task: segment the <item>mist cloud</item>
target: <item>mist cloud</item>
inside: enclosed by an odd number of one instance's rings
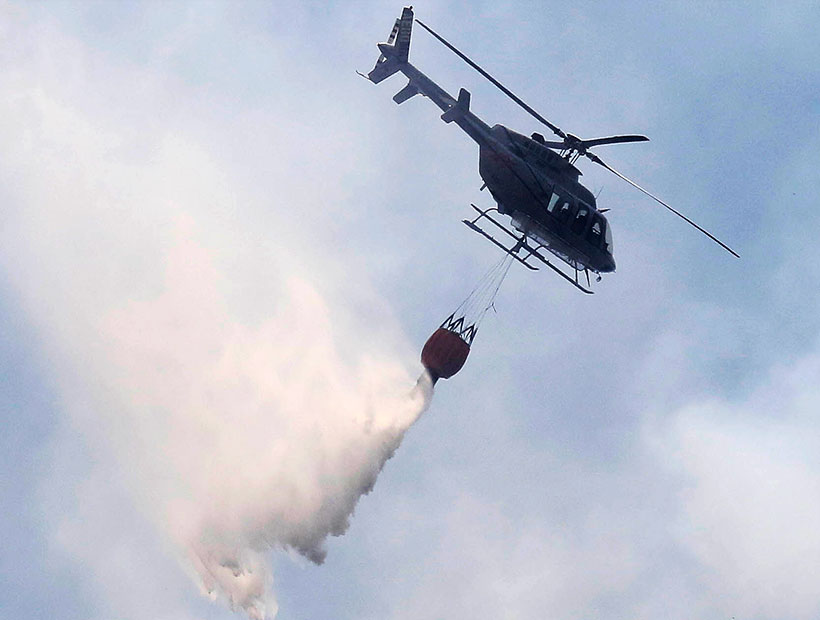
[[[165,290],[152,300],[133,303],[105,318],[105,360],[110,366],[108,390],[117,400],[117,418],[130,429],[119,454],[140,472],[135,489],[158,508],[156,520],[188,555],[206,592],[222,596],[259,618],[275,606],[266,598],[271,579],[264,553],[271,548],[291,548],[316,563],[324,561],[326,536],[344,534],[359,497],[373,488],[377,475],[430,398],[431,386],[425,376],[411,394],[412,380],[401,365],[390,359],[365,359],[351,365],[342,360],[334,345],[332,310],[306,281],[286,277],[276,311],[258,326],[248,327],[233,320],[212,284],[217,276],[203,248],[184,240],[169,255]]]
[[[153,96],[164,90],[154,77],[95,65],[77,43],[46,27],[46,33],[20,31],[14,67],[2,104],[3,180],[10,198],[1,238],[4,271],[36,327],[54,367],[67,417],[60,441],[87,445],[90,471],[82,481],[55,469],[56,486],[77,487],[73,506],[60,506],[59,538],[101,574],[111,570],[106,548],[94,548],[95,537],[129,543],[130,531],[109,516],[116,512],[106,498],[127,495],[206,593],[258,618],[276,614],[268,550],[292,550],[317,563],[324,562],[326,537],[344,534],[359,498],[373,488],[378,474],[429,401],[433,389],[424,375],[416,386],[407,346],[384,301],[377,299],[379,324],[357,319],[355,309],[374,300],[359,280],[349,285],[324,286],[339,265],[324,265],[278,208],[289,188],[260,205],[247,197],[257,195],[232,179],[215,154],[188,133],[157,124]],[[264,234],[257,234],[241,213],[271,211]],[[147,120],[141,133],[117,122],[129,112]],[[129,103],[114,91],[140,84]],[[94,484],[122,484],[121,492],[109,493]],[[104,110],[111,98],[124,106],[107,115]],[[75,79],[66,88],[59,77],[69,71]],[[113,92],[98,92],[94,84],[109,84]],[[95,505],[93,522],[81,516]],[[105,536],[91,530],[101,525],[111,531]]]

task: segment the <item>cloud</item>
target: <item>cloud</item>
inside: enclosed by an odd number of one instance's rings
[[[393,618],[498,616],[567,618],[618,615],[647,619],[662,616],[678,619],[713,615],[742,618],[815,618],[820,608],[820,590],[812,568],[820,562],[820,540],[815,525],[820,517],[820,441],[816,421],[818,402],[816,386],[820,360],[816,352],[771,370],[751,394],[728,399],[677,397],[672,407],[661,398],[644,399],[633,413],[639,418],[634,431],[620,430],[617,456],[593,459],[556,436],[520,437],[516,430],[521,416],[479,394],[464,407],[475,412],[483,405],[490,413],[487,419],[470,416],[471,431],[459,433],[459,450],[449,456],[447,474],[423,487],[425,498],[408,495],[390,516],[424,532],[410,547],[392,551],[405,562],[401,569],[386,567],[384,604]],[[423,520],[427,500],[439,506],[435,523]],[[541,397],[549,400],[554,388],[545,385]],[[670,385],[660,384],[660,395],[670,395]]]
[[[674,414],[662,445],[682,483],[681,510],[676,525],[680,545],[700,566],[699,582],[711,608],[740,617],[770,617],[815,618],[820,610],[820,591],[814,569],[820,562],[820,536],[815,525],[820,518],[820,439],[815,418],[820,405],[815,382],[820,370],[820,357],[812,355],[774,371],[768,381],[744,402],[729,404],[715,402],[691,405]]]
[[[27,29],[20,19],[10,79],[1,111],[3,179],[9,204],[2,236],[2,263],[5,274],[35,324],[61,390],[64,425],[54,442],[55,468],[44,499],[55,540],[76,559],[103,594],[101,606],[124,618],[156,613],[155,595],[165,582],[178,582],[166,562],[177,554],[206,592],[257,618],[276,613],[267,551],[289,548],[320,564],[325,558],[325,538],[344,534],[360,496],[372,489],[380,470],[429,401],[432,387],[424,375],[414,389],[413,354],[389,308],[360,275],[344,279],[344,252],[337,252],[333,263],[318,256],[306,237],[328,232],[290,223],[293,209],[318,212],[310,191],[291,201],[306,179],[291,179],[273,199],[233,177],[233,168],[190,125],[161,122],[173,87],[161,74],[104,64],[48,21]],[[270,161],[270,175],[282,175],[293,162]],[[66,469],[58,467],[63,453],[77,454],[79,462]],[[178,597],[163,595],[163,613],[180,605]],[[265,231],[254,230],[254,216],[267,210]],[[368,306],[377,317],[358,315],[359,308]],[[192,105],[189,92],[175,94]]]

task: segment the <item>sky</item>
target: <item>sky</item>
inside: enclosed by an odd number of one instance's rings
[[[404,402],[422,369],[417,357],[426,339],[500,255],[460,223],[472,203],[491,206],[477,173],[477,147],[421,96],[396,107],[391,98],[405,83],[398,75],[374,87],[354,73],[370,69],[402,6],[384,2],[148,3],[0,2],[0,574],[0,618],[222,619],[245,613],[224,594],[239,586],[271,616],[288,620],[319,618],[608,618],[820,619],[820,433],[816,419],[820,404],[820,269],[815,258],[820,140],[820,10],[816,3],[434,2],[415,5],[415,13],[554,123],[578,136],[645,133],[648,143],[600,147],[601,157],[724,240],[742,256],[738,261],[625,183],[582,162],[583,180],[609,211],[618,268],[585,296],[548,273],[512,269],[461,373],[438,384],[428,408]],[[452,94],[467,87],[477,116],[526,134],[544,129],[418,28],[411,43],[410,61]],[[251,568],[209,597],[189,542],[227,550],[219,565]]]

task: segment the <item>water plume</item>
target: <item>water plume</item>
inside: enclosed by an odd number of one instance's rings
[[[233,318],[218,291],[217,279],[204,249],[187,240],[170,253],[165,291],[151,300],[132,303],[108,317],[104,333],[106,371],[95,378],[108,380],[108,393],[117,395],[121,428],[129,431],[120,437],[122,463],[136,471],[136,492],[157,508],[155,516],[160,527],[186,555],[204,591],[257,619],[275,614],[276,604],[271,593],[272,577],[265,554],[272,549],[294,550],[318,565],[326,559],[325,538],[344,534],[359,498],[371,490],[386,461],[394,454],[407,430],[425,409],[432,395],[432,382],[425,372],[414,386],[404,367],[391,356],[342,356],[330,306],[308,281],[285,277],[276,310],[258,326],[247,326]]]

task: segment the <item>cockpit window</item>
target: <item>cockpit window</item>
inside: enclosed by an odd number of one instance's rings
[[[563,201],[560,206],[560,207],[557,211],[556,216],[559,221],[564,222],[568,220],[570,213],[570,208],[571,206],[569,202]]]
[[[602,242],[604,238],[604,220],[598,215],[593,216],[593,222],[586,236],[587,241],[595,248],[601,248]]]
[[[583,233],[587,223],[589,212],[588,208],[582,205],[578,210],[572,224],[572,232],[578,235],[584,234]]]
[[[552,213],[559,199],[559,196],[555,193],[553,193],[550,199],[549,203],[546,210]]]
[[[607,225],[605,225],[605,250],[611,255],[613,254],[614,250],[613,242],[610,227]]]

